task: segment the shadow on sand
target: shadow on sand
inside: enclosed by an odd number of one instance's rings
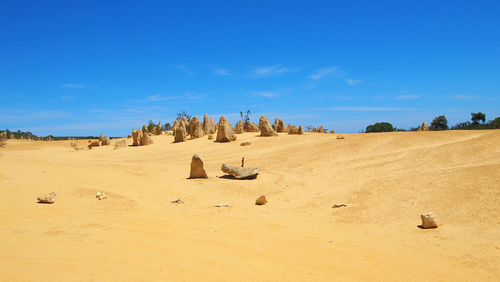
[[[424,228],[423,225],[417,225],[418,228],[426,230],[427,229],[435,229],[439,227],[435,226],[437,227]]]
[[[218,176],[216,177],[223,179],[240,180],[251,180],[256,179],[258,174],[248,177],[244,178],[237,178],[231,175],[227,174],[228,175]]]

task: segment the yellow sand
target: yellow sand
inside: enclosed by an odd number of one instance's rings
[[[319,280],[327,281],[368,280],[416,281],[435,280],[462,281],[500,281],[500,130],[485,131],[411,132],[371,134],[343,134],[346,140],[336,140],[337,134],[308,133],[303,136],[281,134],[277,137],[258,137],[253,133],[239,134],[236,142],[216,143],[204,138],[173,144],[173,136],[154,136],[155,145],[114,150],[112,146],[76,151],[70,147],[70,141],[54,142],[10,141],[0,152],[0,280],[153,280],[160,281]],[[220,178],[222,162],[239,166],[244,155],[246,167],[258,167],[262,170],[256,180],[236,180]],[[188,179],[192,154],[198,154],[204,162],[210,179]],[[441,227],[431,230],[419,230],[420,213],[435,212]],[[56,204],[36,204],[36,197],[53,191],[57,193]],[[266,206],[254,206],[255,199],[263,193],[269,202]],[[107,193],[108,199],[100,201],[94,197],[100,189]],[[217,203],[229,203],[232,207],[213,208]],[[178,198],[184,201],[183,206],[169,203]],[[335,203],[346,203],[347,207],[332,209]],[[239,146],[248,140],[251,146]]]

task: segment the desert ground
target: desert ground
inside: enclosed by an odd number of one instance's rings
[[[257,137],[258,133],[239,134],[236,142],[216,143],[206,137],[175,144],[171,135],[154,136],[154,145],[113,150],[113,145],[75,151],[68,141],[38,142],[11,140],[0,151],[0,276],[3,281],[37,280],[42,281],[95,280],[243,281],[253,280],[276,281],[347,281],[358,280],[407,281],[500,281],[500,130],[405,132],[362,134],[340,134],[346,138],[337,141],[338,134],[306,133],[302,135],[280,134],[276,137]],[[221,164],[240,165],[244,155],[246,167],[257,167],[261,169],[257,179],[241,180],[222,178]],[[191,159],[195,153],[203,160],[209,179],[188,179]],[[440,226],[435,229],[419,229],[422,212],[434,212]],[[51,192],[57,192],[55,204],[38,204],[35,197]],[[254,200],[261,195],[267,196],[268,204],[257,207]],[[109,198],[100,201],[94,197],[97,191],[105,191]],[[229,203],[232,207],[212,207],[219,203]],[[347,207],[331,208],[335,203],[346,203]],[[185,204],[170,203],[179,197]],[[251,146],[240,146],[240,142],[251,142]],[[78,143],[86,147],[86,139]]]

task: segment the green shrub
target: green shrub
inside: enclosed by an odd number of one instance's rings
[[[430,130],[449,130],[446,117],[444,115],[440,115],[440,116],[435,117],[431,123]]]
[[[394,127],[390,123],[386,122],[379,122],[381,123],[376,123],[372,125],[367,126],[366,129],[365,133],[374,132],[389,132],[394,131]]]
[[[500,117],[498,117],[488,123],[488,127],[492,129],[500,129]]]

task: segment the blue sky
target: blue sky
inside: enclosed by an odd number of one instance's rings
[[[446,115],[450,125],[470,119],[470,112],[483,111],[489,120],[500,116],[500,1],[249,1],[245,4],[236,1],[47,1],[0,0],[0,128],[27,130],[39,135],[98,135],[122,136],[149,120],[171,122],[178,112],[185,111],[198,117],[206,113],[217,118],[223,113],[232,123],[238,120],[240,111],[252,110],[251,119],[257,122],[260,114],[282,118],[286,123],[322,125],[338,132],[358,132],[374,122],[387,121],[398,127],[410,128],[441,114]]]

